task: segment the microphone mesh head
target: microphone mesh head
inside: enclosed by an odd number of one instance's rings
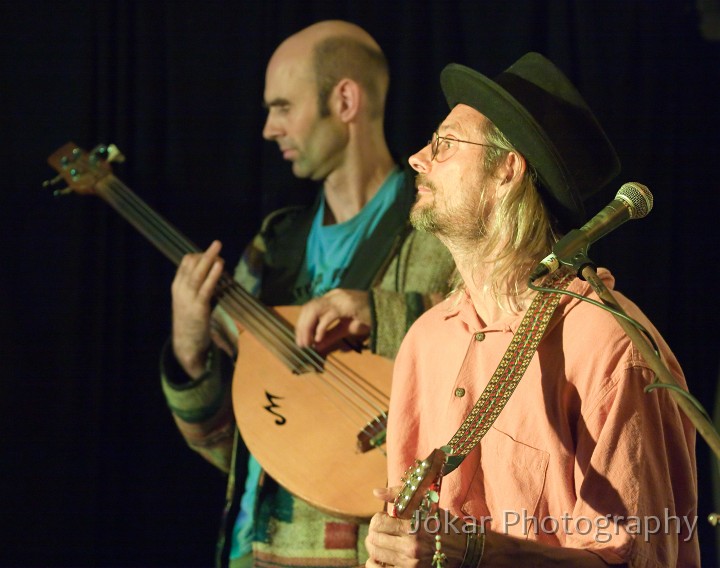
[[[630,219],[639,219],[644,217],[652,210],[653,204],[653,196],[649,189],[644,185],[637,182],[631,182],[623,184],[616,195],[616,199],[620,199],[626,203],[630,211]]]

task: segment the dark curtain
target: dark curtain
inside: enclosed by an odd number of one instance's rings
[[[640,181],[655,194],[655,208],[647,219],[629,223],[591,248],[593,259],[614,271],[619,289],[637,301],[663,333],[683,365],[692,392],[711,410],[718,371],[718,313],[707,289],[717,274],[719,192],[715,160],[720,159],[719,77],[720,43],[711,18],[715,2],[639,0],[596,2],[548,0],[402,1],[93,1],[0,2],[0,112],[2,127],[1,223],[4,253],[0,261],[3,376],[0,383],[0,566],[210,566],[224,491],[224,477],[183,445],[163,401],[157,371],[158,352],[169,331],[169,289],[175,267],[99,198],[74,194],[55,199],[40,183],[54,175],[45,158],[69,139],[88,149],[100,142],[116,143],[128,159],[113,169],[118,177],[203,248],[215,237],[225,242],[224,256],[233,263],[265,213],[281,205],[307,201],[315,190],[293,178],[274,145],[261,141],[264,65],[282,38],[319,19],[344,18],[364,26],[385,49],[393,72],[386,127],[393,150],[403,159],[422,145],[447,111],[439,89],[438,73],[450,60],[466,64],[493,76],[530,49],[542,52],[563,68],[584,94],[616,146],[625,167],[615,184],[589,204],[589,215],[606,205],[623,182]],[[700,530],[705,565],[715,564],[714,531],[704,519],[712,509],[711,457],[705,441],[698,439]]]

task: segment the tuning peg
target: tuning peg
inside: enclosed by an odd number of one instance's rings
[[[121,163],[125,161],[125,157],[118,148],[115,144],[110,144],[107,149],[108,153],[108,161]]]
[[[62,175],[58,175],[50,180],[43,181],[42,186],[44,188],[48,188],[53,186],[63,180]],[[56,197],[62,196],[72,192],[72,189],[69,187],[65,187],[65,188],[53,190],[52,195]]]
[[[56,184],[63,180],[62,175],[59,174],[50,180],[46,180],[42,182],[42,187],[47,188]]]
[[[106,145],[102,144],[95,147],[90,154],[91,161],[97,162],[98,160],[102,160],[106,162],[116,162],[121,163],[125,161],[125,156],[123,155],[115,144]]]

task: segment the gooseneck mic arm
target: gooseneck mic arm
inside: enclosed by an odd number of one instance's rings
[[[640,352],[643,358],[654,372],[661,386],[666,387],[678,406],[687,416],[700,434],[706,441],[716,456],[720,459],[720,437],[712,422],[702,408],[677,381],[647,340],[633,324],[626,319],[613,314],[620,325]],[[587,265],[582,270],[582,276],[590,285],[603,303],[619,313],[624,314],[623,310],[597,274],[594,267]]]
[[[587,281],[606,308],[614,317],[655,374],[656,382],[646,387],[646,392],[661,387],[666,388],[673,399],[710,447],[716,458],[720,460],[720,436],[711,419],[702,406],[685,388],[681,386],[662,360],[653,340],[642,327],[628,316],[598,276],[594,265],[586,254],[590,244],[630,219],[642,218],[652,209],[653,196],[645,186],[634,182],[623,185],[614,200],[580,229],[572,231],[558,241],[549,255],[538,264],[530,276],[528,283],[530,289],[543,289],[533,284],[535,280],[558,269],[562,265],[572,267],[577,276]],[[714,513],[709,516],[710,524],[717,525],[720,521],[720,516]],[[582,298],[597,305],[601,304],[587,298]]]

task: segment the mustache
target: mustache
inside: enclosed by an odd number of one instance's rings
[[[418,173],[415,177],[415,184],[416,190],[419,186],[423,186],[429,188],[434,194],[437,188],[436,188],[435,184],[428,179],[424,174]]]

